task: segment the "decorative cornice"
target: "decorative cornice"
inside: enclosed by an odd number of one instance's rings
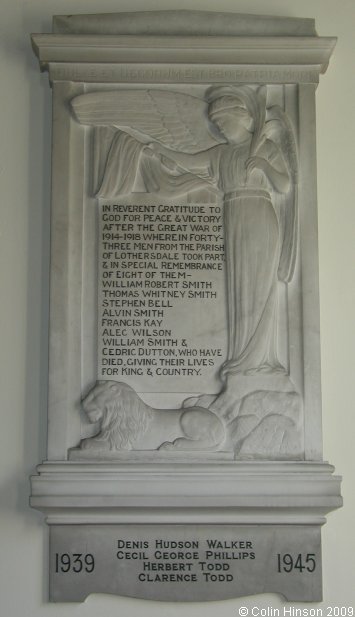
[[[71,63],[75,62],[90,63],[108,63],[121,64],[126,62],[149,64],[171,63],[173,65],[183,63],[191,65],[200,64],[219,65],[256,65],[301,66],[317,66],[320,73],[325,72],[337,39],[331,37],[317,37],[303,36],[281,37],[243,36],[239,37],[177,36],[93,35],[55,34],[34,34],[32,38],[34,49],[44,70],[51,62]]]

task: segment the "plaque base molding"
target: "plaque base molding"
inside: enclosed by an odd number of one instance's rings
[[[341,506],[340,478],[333,475],[334,467],[322,462],[221,461],[185,463],[173,459],[169,462],[130,461],[88,462],[84,461],[46,462],[38,467],[38,475],[32,477],[31,505],[43,512],[50,527],[50,600],[56,602],[81,602],[91,593],[112,593],[125,596],[165,601],[210,601],[268,592],[279,593],[289,601],[320,601],[322,596],[321,553],[321,527],[328,512]]]
[[[324,462],[221,461],[210,463],[206,462],[184,463],[171,460],[171,462],[92,462],[80,461],[46,462],[38,466],[38,475],[32,477],[32,489],[31,506],[45,513],[49,525],[92,524],[254,524],[322,525],[328,512],[341,507],[340,484],[341,478],[333,475],[334,467]]]

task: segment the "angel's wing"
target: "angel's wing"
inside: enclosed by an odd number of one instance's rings
[[[143,143],[156,140],[172,150],[189,153],[196,153],[210,148],[224,141],[221,135],[214,132],[214,128],[209,121],[207,115],[207,103],[202,99],[182,93],[157,90],[117,90],[87,93],[76,97],[70,102],[76,119],[81,123],[98,126],[113,126],[129,133]]]
[[[250,156],[254,155],[258,148],[261,140],[263,139],[266,114],[266,106],[267,90],[265,85],[261,85],[257,90],[255,94],[249,94],[249,108],[252,109],[252,113],[254,120],[254,127],[250,150]],[[245,85],[243,89],[246,89]]]
[[[282,243],[278,273],[279,280],[289,282],[292,278],[295,266],[297,243],[298,210],[297,203],[298,161],[296,142],[293,127],[287,115],[280,106],[276,105],[267,109],[267,114],[264,132],[267,138],[277,144],[281,151],[289,171],[291,182],[291,186],[289,192],[285,195],[278,194],[275,199],[279,206],[279,215]]]

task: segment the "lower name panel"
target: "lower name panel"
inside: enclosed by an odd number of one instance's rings
[[[80,602],[92,593],[106,593],[152,600],[171,601],[200,601],[219,600],[261,593],[274,592],[281,594],[289,601],[320,601],[322,597],[321,551],[320,527],[310,525],[86,525],[51,525],[50,530],[50,600],[56,602]]]

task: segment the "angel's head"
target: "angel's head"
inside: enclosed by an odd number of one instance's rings
[[[228,142],[240,143],[245,141],[252,136],[254,125],[254,121],[252,116],[246,105],[242,99],[236,95],[224,95],[213,100],[209,103],[208,110],[208,116],[210,120],[226,138]]]

